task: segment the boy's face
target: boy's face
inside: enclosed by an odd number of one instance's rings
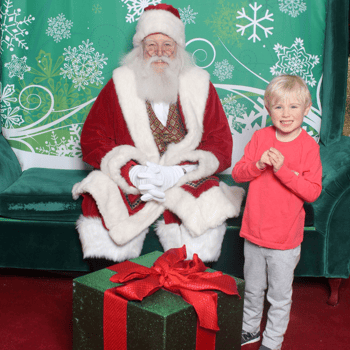
[[[270,103],[269,107],[266,107],[272,120],[273,125],[277,128],[277,133],[281,140],[290,141],[294,139],[299,135],[304,116],[307,115],[311,107],[311,103],[307,105],[299,99],[296,94],[292,92],[283,100],[274,100]]]

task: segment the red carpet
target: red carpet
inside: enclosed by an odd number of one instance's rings
[[[0,350],[72,350],[72,277],[63,275],[32,271],[0,270]],[[326,280],[322,278],[299,279],[295,280],[294,287],[293,302],[290,325],[286,335],[282,350],[345,350],[350,349],[350,279],[344,281],[341,286],[340,295],[340,304],[334,308],[326,304],[329,291]],[[243,350],[255,350],[259,349],[259,343],[243,346]]]

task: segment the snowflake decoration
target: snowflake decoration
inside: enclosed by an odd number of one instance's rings
[[[182,21],[185,25],[188,24],[192,23],[195,24],[195,20],[196,16],[198,13],[192,11],[194,10],[190,8],[190,4],[188,7],[189,8],[179,9],[179,11],[180,17]]]
[[[21,115],[16,114],[20,109],[18,106],[13,109],[10,107],[7,108],[7,112],[5,108],[5,110],[1,110],[2,123],[3,127],[9,129],[11,128],[12,129],[14,125],[20,126],[24,121]],[[5,121],[5,125],[4,123],[3,121]]]
[[[231,79],[232,77],[232,71],[234,70],[234,66],[230,65],[227,59],[225,59],[221,62],[216,62],[215,65],[215,69],[213,73],[213,75],[217,76],[218,78],[221,82],[225,80],[226,79]]]
[[[0,31],[1,35],[0,39],[1,43],[0,48],[0,52],[4,52],[3,43],[9,51],[14,51],[14,41],[17,42],[17,46],[24,49],[29,50],[26,42],[23,38],[30,33],[26,30],[22,29],[22,25],[28,25],[36,19],[32,15],[26,16],[21,20],[17,19],[21,14],[21,9],[10,9],[14,6],[11,0],[5,0],[3,5],[1,5],[0,12]]]
[[[246,29],[252,26],[253,28],[253,33],[248,39],[248,40],[253,39],[254,44],[257,40],[261,41],[260,37],[257,34],[257,27],[261,28],[264,32],[266,39],[270,33],[270,35],[272,34],[271,29],[272,31],[273,27],[270,27],[266,28],[259,23],[263,21],[263,20],[274,21],[274,19],[270,18],[273,16],[273,12],[269,14],[269,10],[266,10],[265,16],[257,20],[257,15],[258,11],[262,6],[261,4],[259,7],[255,1],[253,7],[250,3],[249,5],[253,11],[254,13],[254,18],[249,17],[245,12],[245,8],[242,8],[242,11],[238,11],[236,12],[240,15],[235,18],[239,19],[243,18],[249,20],[247,21],[251,22],[246,25],[241,25],[237,24],[236,26],[238,27],[237,32],[241,32],[242,37],[244,34]]]
[[[5,107],[1,109],[2,112],[5,110],[3,109],[11,106],[11,102],[17,102],[17,98],[13,97],[11,97],[14,93],[15,92],[15,88],[14,84],[9,85],[9,84],[6,85],[4,89],[2,89],[2,82],[0,82],[0,104],[4,104],[8,107],[3,106]]]
[[[1,119],[5,120],[4,128],[13,128],[13,125],[19,125],[24,122],[22,116],[16,114],[19,110],[19,106],[12,110],[11,106],[11,102],[17,102],[17,98],[11,96],[15,93],[15,88],[14,84],[7,84],[3,90],[1,81],[0,83],[0,107]]]
[[[237,117],[237,121],[242,123],[245,125],[244,132],[251,132],[256,129],[259,128],[259,129],[265,127],[267,124],[268,113],[266,109],[264,107],[264,102],[262,98],[258,97],[256,105],[255,103],[253,108],[248,115],[245,110],[242,115]]]
[[[71,124],[69,130],[70,134],[70,138],[66,139],[64,136],[59,139],[55,131],[51,131],[51,141],[45,141],[45,147],[37,147],[36,149],[39,153],[49,155],[64,157],[77,157],[81,159],[82,155],[80,143],[80,137],[81,127],[77,124]]]
[[[97,13],[101,13],[102,12],[102,8],[99,4],[95,4],[94,6],[93,4],[92,10],[93,12],[97,14]]]
[[[59,42],[63,39],[67,39],[71,37],[71,35],[70,30],[73,25],[72,21],[66,19],[64,14],[62,13],[57,16],[58,17],[52,18],[52,17],[48,19],[48,22],[49,26],[46,31],[46,34],[54,38],[55,42]]]
[[[121,0],[122,3],[126,4],[128,9],[128,13],[126,17],[125,16],[127,24],[128,23],[132,23],[138,20],[144,11],[145,8],[151,5],[156,5],[162,2],[160,1],[162,0]]]
[[[31,70],[31,68],[26,65],[26,63],[27,57],[18,58],[14,53],[11,57],[11,62],[6,63],[5,65],[9,70],[9,76],[10,78],[16,76],[17,76],[21,79],[24,79],[24,73]]]
[[[98,52],[94,52],[95,48],[92,47],[93,43],[90,43],[88,38],[86,42],[82,41],[83,45],[79,45],[79,49],[68,47],[63,54],[67,63],[64,64],[64,68],[61,68],[61,74],[65,78],[72,79],[75,88],[78,88],[78,91],[85,88],[89,83],[98,86],[103,83],[102,71],[101,70],[107,63],[108,58],[104,58],[104,54],[100,55]]]
[[[246,109],[247,109],[244,105],[237,102],[236,97],[232,94],[225,97],[226,98],[220,100],[227,118],[229,121],[233,129],[240,133],[242,133],[243,129],[245,128],[245,124],[236,119],[238,118],[243,119],[244,119],[244,115],[246,115]]]
[[[279,0],[280,3],[279,6],[280,11],[289,15],[294,18],[296,17],[307,9],[306,4],[301,0]]]
[[[306,53],[303,44],[303,40],[297,37],[294,43],[290,48],[281,46],[283,45],[278,44],[274,46],[274,51],[277,53],[278,61],[270,70],[273,75],[289,74],[301,76],[305,81],[308,84],[313,87],[317,83],[312,74],[312,70],[319,62],[319,57],[316,55],[311,55]]]

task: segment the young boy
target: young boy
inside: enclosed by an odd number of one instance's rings
[[[289,321],[294,270],[300,259],[300,247],[303,237],[305,213],[302,203],[315,201],[321,193],[322,167],[317,143],[301,127],[304,116],[308,114],[311,107],[311,97],[306,83],[299,76],[283,75],[273,79],[267,87],[264,98],[265,106],[272,120],[273,126],[267,127],[255,132],[252,138],[245,148],[243,157],[235,166],[232,172],[233,179],[237,182],[250,182],[240,235],[245,238],[244,250],[245,262],[244,266],[245,290],[242,338],[241,345],[260,341],[260,324],[263,311],[265,290],[267,289],[267,299],[270,304],[267,316],[267,322],[260,350],[281,349],[284,336]]]

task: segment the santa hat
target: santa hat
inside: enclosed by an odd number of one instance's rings
[[[185,27],[180,17],[178,10],[172,6],[166,4],[150,5],[145,9],[138,22],[136,29],[136,33],[133,38],[133,43],[134,47],[139,46],[144,38],[151,34],[160,33],[164,34],[172,38],[179,46],[185,47]]]

